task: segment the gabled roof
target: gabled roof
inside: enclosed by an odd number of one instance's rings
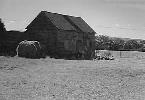
[[[89,33],[87,32],[91,33],[95,32],[81,17],[77,17],[66,15],[59,14],[57,13],[53,13],[45,11],[41,11],[38,16],[29,24],[31,25],[28,25],[26,29],[30,28],[28,27],[33,27],[35,21],[38,21],[36,20],[39,16],[39,15],[46,16],[44,17],[48,19],[48,21],[52,21],[51,22],[56,28],[64,30],[69,30],[78,31],[85,32]]]
[[[48,19],[49,17],[49,19],[58,29],[69,30],[76,30],[64,17],[60,14],[53,13],[47,12],[46,11],[44,12],[47,17]]]
[[[94,30],[80,17],[76,17],[68,16],[69,19],[76,25],[78,25],[76,26],[84,32],[90,32],[90,33],[94,32]]]

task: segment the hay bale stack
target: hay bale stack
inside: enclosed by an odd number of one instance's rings
[[[33,58],[40,58],[41,56],[41,47],[39,42],[37,41],[31,41],[23,40],[25,41],[20,42],[18,46],[17,47],[16,51],[18,56],[20,57]]]

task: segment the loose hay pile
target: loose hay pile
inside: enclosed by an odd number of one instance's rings
[[[97,60],[114,60],[114,57],[110,54],[112,53],[106,50],[102,50],[104,51],[95,51],[95,55],[94,59]]]

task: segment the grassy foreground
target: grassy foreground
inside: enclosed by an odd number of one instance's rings
[[[0,100],[145,100],[145,59],[131,58],[119,58],[114,60],[108,61],[102,60],[98,61],[98,60],[94,61],[84,60],[72,60],[54,59],[50,58],[40,59],[28,59],[16,57],[5,57],[1,56],[0,59]]]

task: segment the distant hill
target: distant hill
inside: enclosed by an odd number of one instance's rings
[[[113,40],[121,39],[125,41],[131,40],[142,41],[144,40],[142,39],[135,39],[129,38],[125,38],[113,37],[108,37]]]

